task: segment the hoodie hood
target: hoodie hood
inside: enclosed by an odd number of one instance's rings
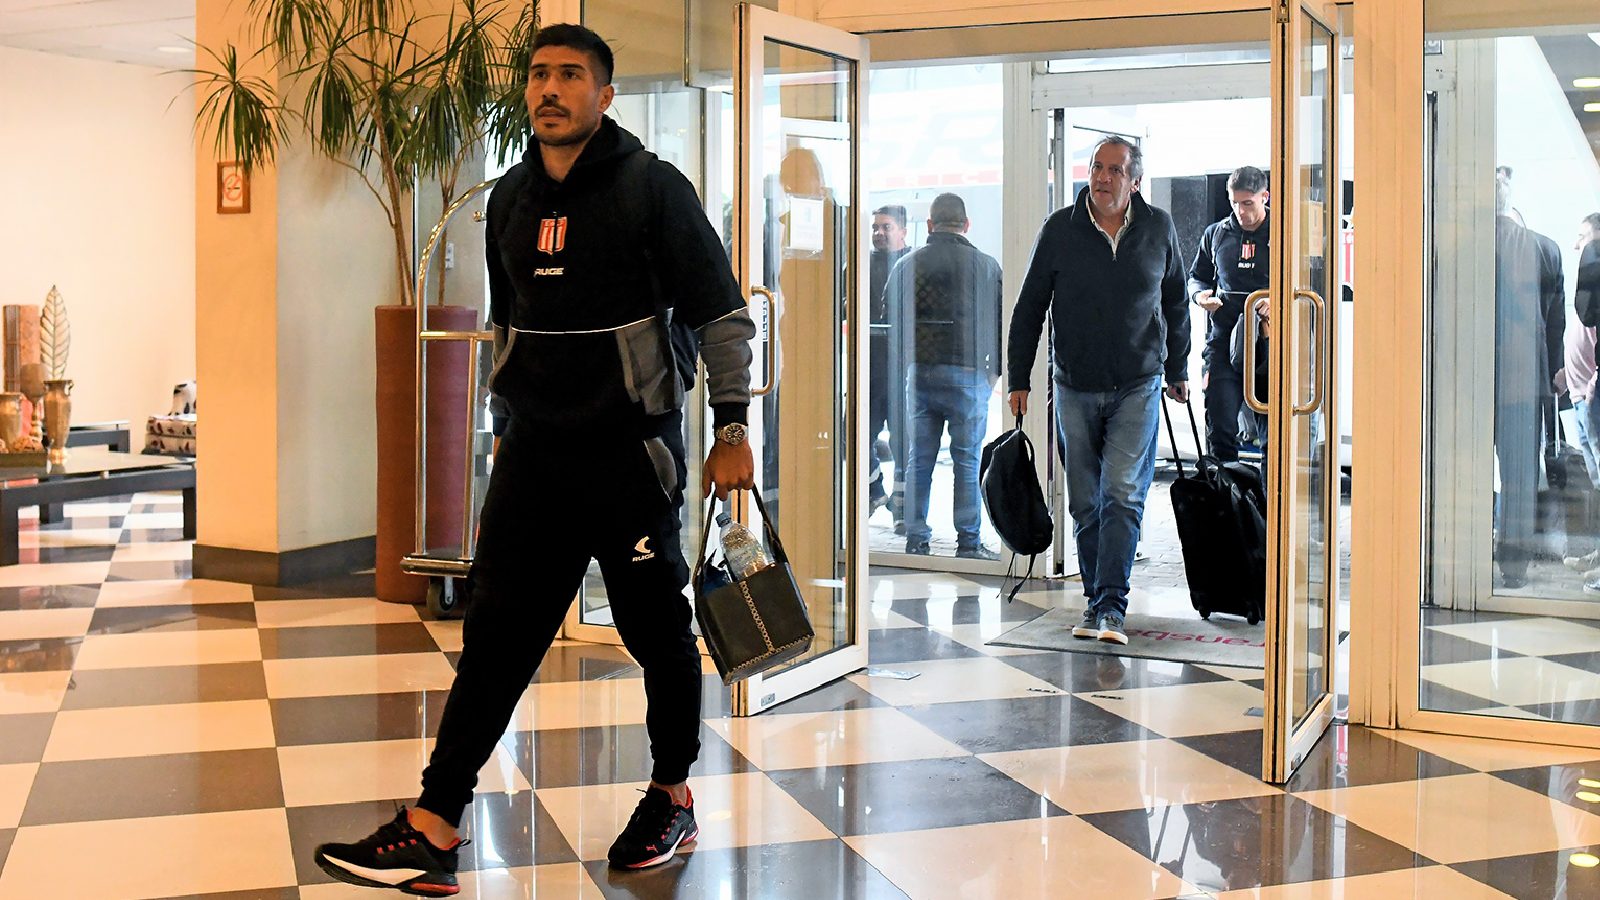
[[[591,137],[575,163],[565,182],[570,183],[576,178],[582,178],[596,170],[614,165],[623,158],[645,148],[642,142],[635,136],[618,125],[609,116],[602,116],[600,126]],[[540,143],[535,139],[530,142],[522,158],[537,179],[546,182],[551,181],[544,168]]]

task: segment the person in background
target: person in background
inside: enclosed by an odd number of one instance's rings
[[[906,460],[904,433],[906,427],[903,408],[904,368],[892,365],[891,314],[884,295],[889,272],[911,250],[907,245],[907,211],[902,205],[886,205],[874,210],[872,226],[872,249],[869,268],[870,333],[869,342],[869,411],[867,442],[870,463],[869,516],[882,506],[889,505],[897,526],[902,528]],[[895,467],[895,484],[892,495],[885,487],[880,455],[877,448],[880,436],[887,427],[889,434],[888,444]]]
[[[1572,399],[1582,453],[1592,481],[1600,489],[1600,404],[1595,403],[1597,327],[1600,323],[1600,240],[1600,211],[1585,216],[1580,222],[1575,248],[1580,254],[1573,308],[1581,326],[1568,332],[1566,343],[1566,366],[1564,372],[1564,384]],[[1565,564],[1584,573],[1585,593],[1600,593],[1600,547],[1585,555],[1564,559]]]
[[[1243,376],[1232,360],[1231,347],[1234,327],[1239,321],[1248,295],[1269,286],[1269,258],[1268,179],[1265,172],[1251,165],[1236,169],[1226,182],[1233,214],[1207,227],[1189,271],[1188,292],[1195,303],[1207,312],[1209,321],[1203,360],[1202,386],[1205,396],[1206,452],[1223,462],[1239,459],[1239,420],[1243,397]]]
[[[953,466],[954,520],[959,558],[997,560],[998,554],[981,543],[982,510],[979,489],[979,454],[987,426],[989,402],[1000,373],[1001,269],[998,262],[972,245],[963,235],[971,228],[963,199],[954,193],[943,193],[930,206],[928,243],[903,258],[890,273],[885,292],[888,308],[897,312],[896,335],[909,366],[908,383],[909,440],[906,485],[906,553],[929,555],[932,530],[927,522],[934,465],[947,427]]]

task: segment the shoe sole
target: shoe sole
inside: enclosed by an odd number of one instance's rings
[[[619,864],[614,862],[610,864],[614,867],[632,870],[645,869],[663,864],[671,860],[679,849],[694,842],[698,837],[698,827],[693,832],[680,837],[678,841],[663,854],[648,860],[636,863]]]
[[[1101,633],[1098,628],[1081,626],[1077,626],[1073,628],[1072,633],[1075,638],[1086,639],[1098,639]]]
[[[393,889],[416,896],[435,897],[453,896],[459,893],[459,885],[436,884],[422,880],[430,876],[426,873],[398,883],[392,883],[366,877],[346,866],[350,866],[365,871],[374,871],[351,863],[346,863],[327,856],[319,849],[314,855],[314,860],[323,871],[337,881],[358,886]]]
[[[1103,630],[1098,632],[1098,639],[1103,642],[1120,645],[1128,645],[1128,638],[1124,633],[1108,630]]]

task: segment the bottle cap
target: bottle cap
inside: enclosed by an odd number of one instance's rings
[[[726,527],[731,524],[731,517],[726,511],[718,514],[715,521],[719,526]]]

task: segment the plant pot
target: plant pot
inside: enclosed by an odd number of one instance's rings
[[[67,452],[66,443],[70,426],[71,406],[70,394],[74,381],[67,379],[46,380],[44,401],[45,435],[48,451],[48,457],[51,464],[65,463]]]
[[[381,306],[375,309],[377,463],[376,596],[388,602],[420,604],[426,601],[427,578],[403,574],[399,560],[415,550],[416,502],[416,446],[415,307]],[[464,342],[434,342],[428,349],[426,368],[426,549],[459,547],[463,510],[468,485],[466,476],[468,415],[466,405],[472,385],[468,373],[469,346]],[[426,309],[429,330],[474,331],[480,327],[476,309],[454,306],[431,306]]]

